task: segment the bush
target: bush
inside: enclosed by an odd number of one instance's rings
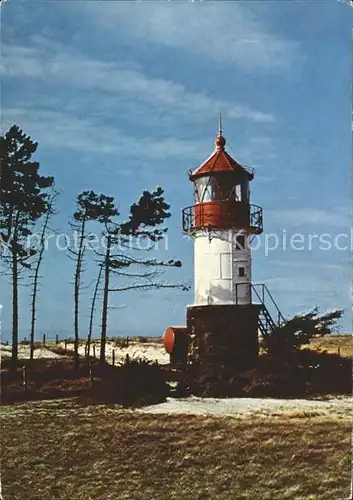
[[[54,353],[62,356],[73,357],[75,356],[74,350],[68,349],[66,351],[64,347],[57,346],[49,348],[51,349],[49,350]]]
[[[243,396],[243,388],[245,384],[242,379],[240,374],[230,373],[221,366],[216,368],[212,365],[207,365],[203,363],[194,363],[188,370],[187,378],[190,386],[190,390],[193,395],[200,397],[234,397]]]
[[[319,353],[308,350],[298,351],[291,361],[281,359],[267,355],[260,356],[258,364],[255,368],[239,373],[228,373],[220,366],[215,371],[213,367],[199,366],[195,365],[189,370],[188,379],[192,394],[202,397],[264,397],[293,398],[332,394],[351,394],[352,388],[352,371],[351,360],[347,358],[342,358],[334,354]]]
[[[337,322],[342,316],[344,310],[337,310],[321,315],[318,314],[318,308],[316,307],[305,314],[299,314],[294,316],[282,325],[274,329],[262,339],[261,347],[269,354],[276,357],[289,360],[296,356],[301,347],[310,343],[311,339],[322,337],[338,330]]]
[[[117,338],[111,339],[115,341],[115,346],[119,348],[124,348],[128,347],[130,342],[128,337],[124,338]]]
[[[122,363],[116,367],[106,366],[104,375],[93,388],[93,393],[96,400],[113,403],[117,403],[129,407],[137,407],[164,402],[169,394],[169,387],[166,381],[165,374],[162,368],[157,364],[141,358],[135,359],[128,358]]]

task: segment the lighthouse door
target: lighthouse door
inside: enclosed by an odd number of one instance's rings
[[[238,305],[242,305],[249,304],[251,301],[251,289],[250,291],[251,286],[250,283],[246,282],[240,283],[242,282],[237,282],[239,283],[234,283],[234,303]]]
[[[240,305],[244,304],[248,304],[251,302],[250,267],[248,261],[241,261],[239,260],[234,262],[233,275],[233,286],[234,302]]]

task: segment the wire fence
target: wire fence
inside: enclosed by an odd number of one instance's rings
[[[72,337],[64,338],[60,338],[58,334],[52,335],[43,334],[41,340],[35,340],[34,345],[34,349],[46,349],[60,355],[74,357],[74,347],[75,339]],[[87,339],[80,338],[78,341],[79,357],[82,361],[83,358],[90,359],[96,359],[100,358],[101,339],[91,339],[88,343]],[[106,343],[114,342],[116,349],[113,348],[109,353],[106,353],[105,358],[108,363],[115,366],[117,360],[122,357],[116,354],[119,349],[128,347],[132,340],[130,337],[107,337]],[[29,348],[30,344],[30,340],[26,337],[17,343],[20,346],[25,346]],[[138,337],[137,340],[142,343],[146,342],[148,339],[144,337]],[[126,360],[129,360],[129,354],[126,354]],[[9,340],[2,344],[9,345]],[[84,353],[81,351],[84,345]],[[52,358],[53,361],[58,358]]]

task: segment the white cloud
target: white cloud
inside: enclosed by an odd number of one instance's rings
[[[76,53],[69,54],[60,46],[50,43],[47,51],[45,41],[41,39],[41,45],[29,47],[3,45],[2,64],[3,75],[10,77],[23,77],[36,79],[42,84],[47,85],[51,84],[72,87],[86,91],[98,91],[109,96],[110,103],[114,103],[114,98],[124,102],[125,106],[129,104],[149,107],[149,113],[166,111],[175,117],[186,116],[192,121],[216,117],[220,109],[225,111],[225,116],[231,119],[244,119],[256,122],[273,122],[275,118],[271,114],[252,109],[245,105],[220,99],[216,99],[201,92],[190,91],[182,84],[161,78],[151,77],[132,61],[122,62],[110,62],[91,59]],[[99,101],[99,95],[95,98]]]
[[[268,220],[280,223],[286,227],[293,227],[311,225],[314,229],[317,225],[318,231],[322,231],[322,226],[331,227],[342,227],[349,228],[350,226],[351,219],[348,206],[346,207],[335,207],[330,210],[324,209],[307,208],[289,209],[278,209],[274,210],[270,209],[266,212]]]
[[[2,108],[2,121],[3,131],[7,130],[12,124],[16,123],[35,140],[39,142],[40,147],[62,149],[64,144],[66,151],[70,150],[86,154],[104,156],[120,160],[118,161],[143,160],[142,164],[150,161],[165,162],[165,167],[155,164],[154,168],[155,172],[166,169],[170,172],[170,161],[181,161],[185,163],[185,172],[192,164],[195,168],[212,150],[212,144],[203,138],[200,140],[180,138],[174,135],[159,137],[155,135],[138,137],[133,135],[129,135],[121,128],[103,123],[100,116],[87,115],[83,118],[79,113],[71,113],[66,110],[51,110],[37,107],[34,114],[33,109],[30,105],[26,107]],[[261,140],[258,145],[255,140],[246,151],[246,147],[240,148],[244,158],[251,160],[266,155],[262,150]],[[241,158],[236,153],[234,158]]]
[[[130,157],[138,158],[146,160],[159,160],[167,158],[189,158],[201,151],[202,147],[198,142],[173,138],[158,139],[150,137],[137,138],[127,135],[121,130],[86,119],[81,119],[62,111],[36,110],[35,119],[31,116],[31,108],[6,108],[2,110],[3,122],[5,129],[13,123],[17,123],[38,142],[43,146],[64,148],[89,153],[93,153],[116,156],[120,159]]]
[[[317,269],[324,272],[327,271],[335,271],[338,273],[347,273],[351,265],[349,261],[345,266],[344,264],[317,262],[317,255],[315,258],[311,261],[289,261],[291,260],[285,261],[284,260],[278,261],[271,261],[271,266],[275,265],[281,267],[288,269],[295,268],[307,269],[308,268],[313,269]]]
[[[323,274],[325,275],[313,273],[309,275],[304,271],[300,277],[299,273],[296,278],[290,275],[263,280],[271,291],[280,292],[287,292],[311,294],[317,294],[317,300],[321,300],[323,294],[331,293],[341,295],[347,295],[349,288],[349,278],[347,277],[346,283],[342,282],[342,279],[337,278],[335,270],[331,270],[331,273]]]
[[[266,23],[265,16],[255,11],[254,7],[240,2],[208,2],[202,3],[172,2],[86,2],[80,10],[81,15],[88,15],[94,27],[100,26],[109,37],[124,36],[127,40],[132,37],[145,44],[151,42],[170,48],[180,49],[185,53],[203,57],[224,64],[234,64],[247,71],[270,72],[289,68],[294,59],[298,59],[298,44],[272,32],[271,26]]]

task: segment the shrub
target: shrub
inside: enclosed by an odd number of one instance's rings
[[[282,326],[278,327],[262,339],[262,343],[261,347],[270,355],[284,359],[292,359],[303,345],[308,345],[312,339],[331,334],[333,330],[338,330],[337,322],[341,317],[344,311],[338,310],[321,315],[318,314],[318,308],[316,307],[305,314],[297,315],[285,322]]]
[[[296,353],[290,361],[267,355],[260,356],[258,364],[255,368],[239,373],[228,373],[219,366],[216,370],[212,367],[194,365],[188,372],[188,380],[192,394],[202,397],[266,397],[289,398],[306,397],[315,395],[336,394],[351,394],[352,388],[352,371],[351,360],[347,358],[342,358],[334,354],[319,353],[308,350],[303,350]]]
[[[130,342],[128,337],[124,338],[114,338],[115,343],[116,347],[123,348],[124,348],[128,347]]]
[[[74,351],[70,349],[65,350],[65,348],[60,346],[50,347],[50,351],[56,354],[69,357],[74,357]]]
[[[157,364],[142,358],[132,359],[128,358],[116,367],[105,365],[105,372],[101,380],[97,383],[93,389],[93,393],[96,399],[107,402],[120,404],[129,407],[136,407],[164,402],[169,394],[169,387],[166,381],[165,374],[162,368]]]

